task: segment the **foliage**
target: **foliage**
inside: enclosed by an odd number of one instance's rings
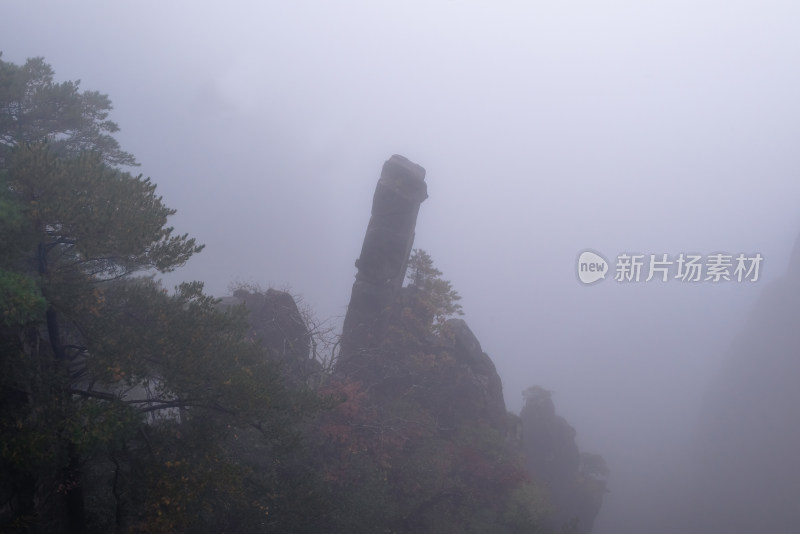
[[[342,400],[333,411],[323,413],[320,428],[322,432],[317,446],[320,456],[317,462],[327,484],[338,491],[332,491],[331,512],[325,529],[334,532],[532,532],[547,512],[545,492],[528,479],[519,456],[508,448],[502,435],[482,424],[466,423],[453,432],[443,432],[434,413],[409,395],[392,398],[373,395],[359,383],[348,379],[336,379],[326,383],[326,393]]]
[[[327,382],[323,392],[340,402],[332,411],[321,413],[316,447],[320,454],[317,463],[327,484],[334,487],[331,516],[325,529],[335,532],[535,532],[547,512],[546,492],[526,474],[523,460],[498,430],[462,396],[473,389],[474,374],[455,355],[453,333],[447,330],[446,318],[461,312],[457,294],[424,251],[416,250],[408,261],[408,285],[400,293],[388,333],[381,346],[359,356],[361,365],[370,367],[364,383],[347,376],[337,376]]]
[[[7,271],[0,269],[0,325],[8,327],[29,323],[42,316],[46,307],[46,302],[42,296],[33,278],[23,274]]]
[[[97,313],[87,312],[80,322],[86,350],[84,366],[72,377],[36,374],[16,390],[42,381],[71,391],[69,398],[50,394],[52,386],[25,400],[32,411],[16,409],[2,429],[4,462],[9,468],[57,473],[69,459],[69,448],[73,449],[83,464],[95,467],[106,465],[114,480],[92,478],[91,467],[84,478],[85,496],[96,508],[87,507],[89,524],[107,524],[110,517],[119,517],[117,526],[145,532],[205,532],[209,524],[219,524],[219,530],[251,531],[268,521],[289,521],[284,495],[296,491],[279,464],[289,464],[299,439],[298,422],[321,406],[313,394],[287,391],[282,378],[261,347],[244,336],[247,326],[242,309],[220,310],[213,299],[203,294],[201,284],[185,284],[170,296],[151,278],[140,278],[109,283],[99,294]],[[16,360],[16,376],[24,367],[24,357]],[[99,504],[110,485],[114,495]]]
[[[164,272],[180,266],[202,248],[186,235],[173,236],[173,228],[166,226],[167,218],[176,212],[164,206],[151,181],[112,169],[105,164],[98,153],[86,153],[69,160],[58,159],[48,145],[39,143],[17,146],[13,152],[8,182],[8,190],[22,210],[28,227],[33,229],[40,273],[62,280],[74,274],[100,279],[120,277],[144,269],[154,268]]]
[[[139,272],[174,270],[203,248],[185,234],[177,236],[166,223],[174,211],[165,206],[151,181],[110,166],[134,162],[109,135],[117,126],[105,119],[111,103],[103,94],[78,92],[77,83],[53,84],[51,69],[40,60],[31,60],[23,67],[0,63],[0,305],[0,532],[32,527],[38,532],[135,531],[148,532],[262,531],[269,522],[291,524],[300,513],[287,504],[305,483],[294,483],[285,465],[302,480],[315,480],[296,463],[302,419],[323,406],[311,392],[289,390],[265,349],[245,334],[248,327],[245,309],[220,310],[217,301],[203,293],[202,283],[182,284],[171,294],[151,277],[132,277]]]
[[[462,297],[453,289],[450,282],[442,278],[442,272],[434,266],[433,261],[429,254],[421,249],[414,249],[409,259],[406,278],[409,291],[412,296],[413,301],[405,313],[410,313],[424,323],[430,323],[433,332],[440,333],[448,317],[463,314],[462,307],[458,302]]]
[[[95,91],[80,91],[80,81],[53,82],[54,70],[40,57],[28,59],[23,66],[0,60],[0,169],[7,167],[10,151],[14,146],[48,140],[52,144],[54,152],[60,156],[76,156],[85,151],[93,151],[101,153],[103,162],[112,165],[136,165],[134,157],[120,149],[119,142],[111,135],[119,130],[117,124],[107,118],[113,106],[108,96]]]

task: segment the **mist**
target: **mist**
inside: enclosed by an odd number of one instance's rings
[[[609,489],[593,533],[675,532],[690,488],[705,411],[730,355],[739,350],[755,306],[767,288],[784,283],[800,222],[796,207],[800,188],[800,73],[800,5],[790,2],[674,2],[392,3],[137,2],[128,4],[82,0],[66,3],[8,0],[0,8],[0,46],[5,62],[43,55],[60,80],[81,79],[81,87],[110,95],[120,143],[142,163],[135,171],[152,177],[168,206],[178,209],[170,224],[206,243],[206,250],[164,281],[202,280],[211,294],[222,297],[236,281],[292,290],[321,318],[339,325],[345,313],[374,188],[383,160],[400,153],[426,169],[429,196],[420,209],[414,246],[428,251],[461,296],[465,319],[497,366],[509,411],[520,412],[523,389],[536,384],[553,391],[557,410],[574,426],[581,449],[601,454],[610,465]],[[757,282],[616,282],[612,276],[588,287],[576,279],[576,259],[586,248],[600,252],[612,266],[619,254],[760,254],[764,258]]]

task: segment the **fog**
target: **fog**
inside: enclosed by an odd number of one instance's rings
[[[704,398],[760,293],[785,274],[800,225],[797,206],[800,189],[800,33],[800,5],[793,2],[490,2],[134,2],[5,0],[0,7],[0,46],[5,62],[43,55],[61,80],[81,79],[81,87],[110,94],[122,148],[134,154],[167,203],[179,211],[171,223],[207,245],[203,252],[165,282],[201,279],[210,293],[222,297],[232,281],[291,288],[320,316],[339,323],[346,309],[375,185],[383,161],[397,152],[426,168],[429,197],[421,206],[415,245],[428,251],[462,297],[465,318],[498,368],[509,410],[520,411],[522,390],[536,383],[553,391],[557,409],[576,429],[580,448],[604,455],[611,470],[608,493],[594,531],[598,534],[642,533],[675,519],[674,495],[691,470],[688,456]],[[611,264],[619,254],[761,254],[764,259],[758,282],[616,282],[611,278],[586,287],[576,279],[576,258],[585,248],[599,251]]]

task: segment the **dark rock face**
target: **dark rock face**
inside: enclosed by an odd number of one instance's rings
[[[481,345],[464,320],[458,319],[449,319],[441,336],[430,336],[416,344],[397,351],[389,350],[382,353],[383,357],[375,360],[376,366],[383,366],[383,377],[379,379],[381,395],[391,397],[405,396],[415,400],[436,419],[441,430],[445,433],[458,430],[462,425],[487,425],[503,437],[508,431],[508,418],[504,400],[501,379],[490,357],[482,351]]]
[[[298,384],[311,382],[321,371],[320,365],[310,355],[311,338],[304,320],[293,297],[288,293],[271,289],[264,292],[251,292],[241,289],[234,292],[234,296],[222,298],[222,305],[231,306],[243,303],[249,312],[250,335],[268,348],[271,355],[282,364],[287,377]]]
[[[371,384],[380,384],[376,389],[384,399],[411,396],[434,414],[445,428],[456,428],[461,422],[482,420],[504,434],[506,425],[506,413],[500,378],[491,359],[483,352],[477,339],[463,320],[453,319],[447,322],[447,335],[437,336],[424,328],[403,341],[394,340],[387,334],[393,325],[396,331],[409,332],[399,319],[408,297],[407,289],[402,287],[414,238],[416,221],[420,205],[427,197],[424,169],[396,154],[385,163],[374,195],[372,213],[360,256],[356,263],[358,269],[344,325],[337,372]],[[421,322],[433,322],[433,317],[424,317]]]
[[[372,212],[360,256],[356,263],[358,270],[343,328],[339,368],[344,371],[358,353],[381,344],[395,300],[405,278],[408,258],[413,244],[415,226],[420,205],[427,197],[427,187],[424,180],[426,170],[401,156],[395,155],[385,162],[374,194]]]
[[[582,456],[575,441],[576,432],[563,417],[557,415],[549,391],[534,386],[525,392],[526,402],[520,414],[522,429],[522,446],[529,473],[537,480],[542,481],[549,491],[553,510],[550,527],[557,529],[567,526],[574,528],[575,534],[587,534],[591,532],[595,518],[600,510],[606,487],[603,473],[583,468]]]
[[[464,320],[451,318],[447,323],[447,330],[452,333],[453,354],[457,368],[457,380],[439,385],[445,393],[443,397],[457,403],[454,409],[462,412],[468,417],[479,417],[504,435],[507,430],[507,418],[501,380],[491,359],[482,349],[479,342]]]
[[[555,532],[565,525],[574,527],[577,534],[588,534],[599,511],[605,490],[605,477],[595,469],[586,471],[575,441],[575,431],[563,418],[556,416],[552,400],[530,397],[520,418],[506,412],[501,380],[491,359],[483,350],[477,338],[463,320],[452,319],[434,328],[434,317],[419,305],[417,288],[402,287],[413,242],[416,219],[420,204],[427,196],[423,169],[398,155],[385,163],[374,197],[372,215],[357,266],[358,270],[343,330],[340,356],[335,370],[338,375],[360,382],[378,404],[389,404],[400,399],[412,401],[434,419],[440,436],[456,435],[461,426],[488,427],[502,437],[511,450],[524,452],[531,475],[549,489],[554,510],[550,526]]]
[[[794,532],[800,529],[800,464],[798,457],[800,446],[800,314],[800,288],[796,273],[800,271],[800,246],[796,246],[788,274],[765,289],[735,340],[709,393],[698,433],[698,461],[695,471],[698,480],[694,486],[698,493],[693,500],[701,505],[693,512],[694,532],[723,532],[733,534],[757,532],[770,533]]]

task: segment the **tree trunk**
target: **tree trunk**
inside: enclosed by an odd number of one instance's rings
[[[71,440],[67,440],[68,465],[62,471],[60,476],[61,488],[64,493],[64,502],[66,509],[67,522],[65,532],[72,534],[84,534],[86,530],[85,503],[82,483],[80,457],[76,446]],[[65,350],[60,337],[60,330],[57,311],[51,305],[46,312],[46,320],[49,342],[57,365],[64,366],[66,372]],[[39,244],[38,249],[38,268],[40,276],[44,279],[48,273],[47,248],[46,244]],[[69,377],[68,372],[64,378],[64,387],[60,393],[62,403],[68,405],[71,401]]]
[[[70,534],[84,534],[86,531],[86,523],[84,495],[81,477],[80,460],[78,453],[74,444],[70,442],[68,446],[69,460],[69,465],[64,471],[62,480],[65,488],[65,498],[66,510],[68,521],[67,532]]]

